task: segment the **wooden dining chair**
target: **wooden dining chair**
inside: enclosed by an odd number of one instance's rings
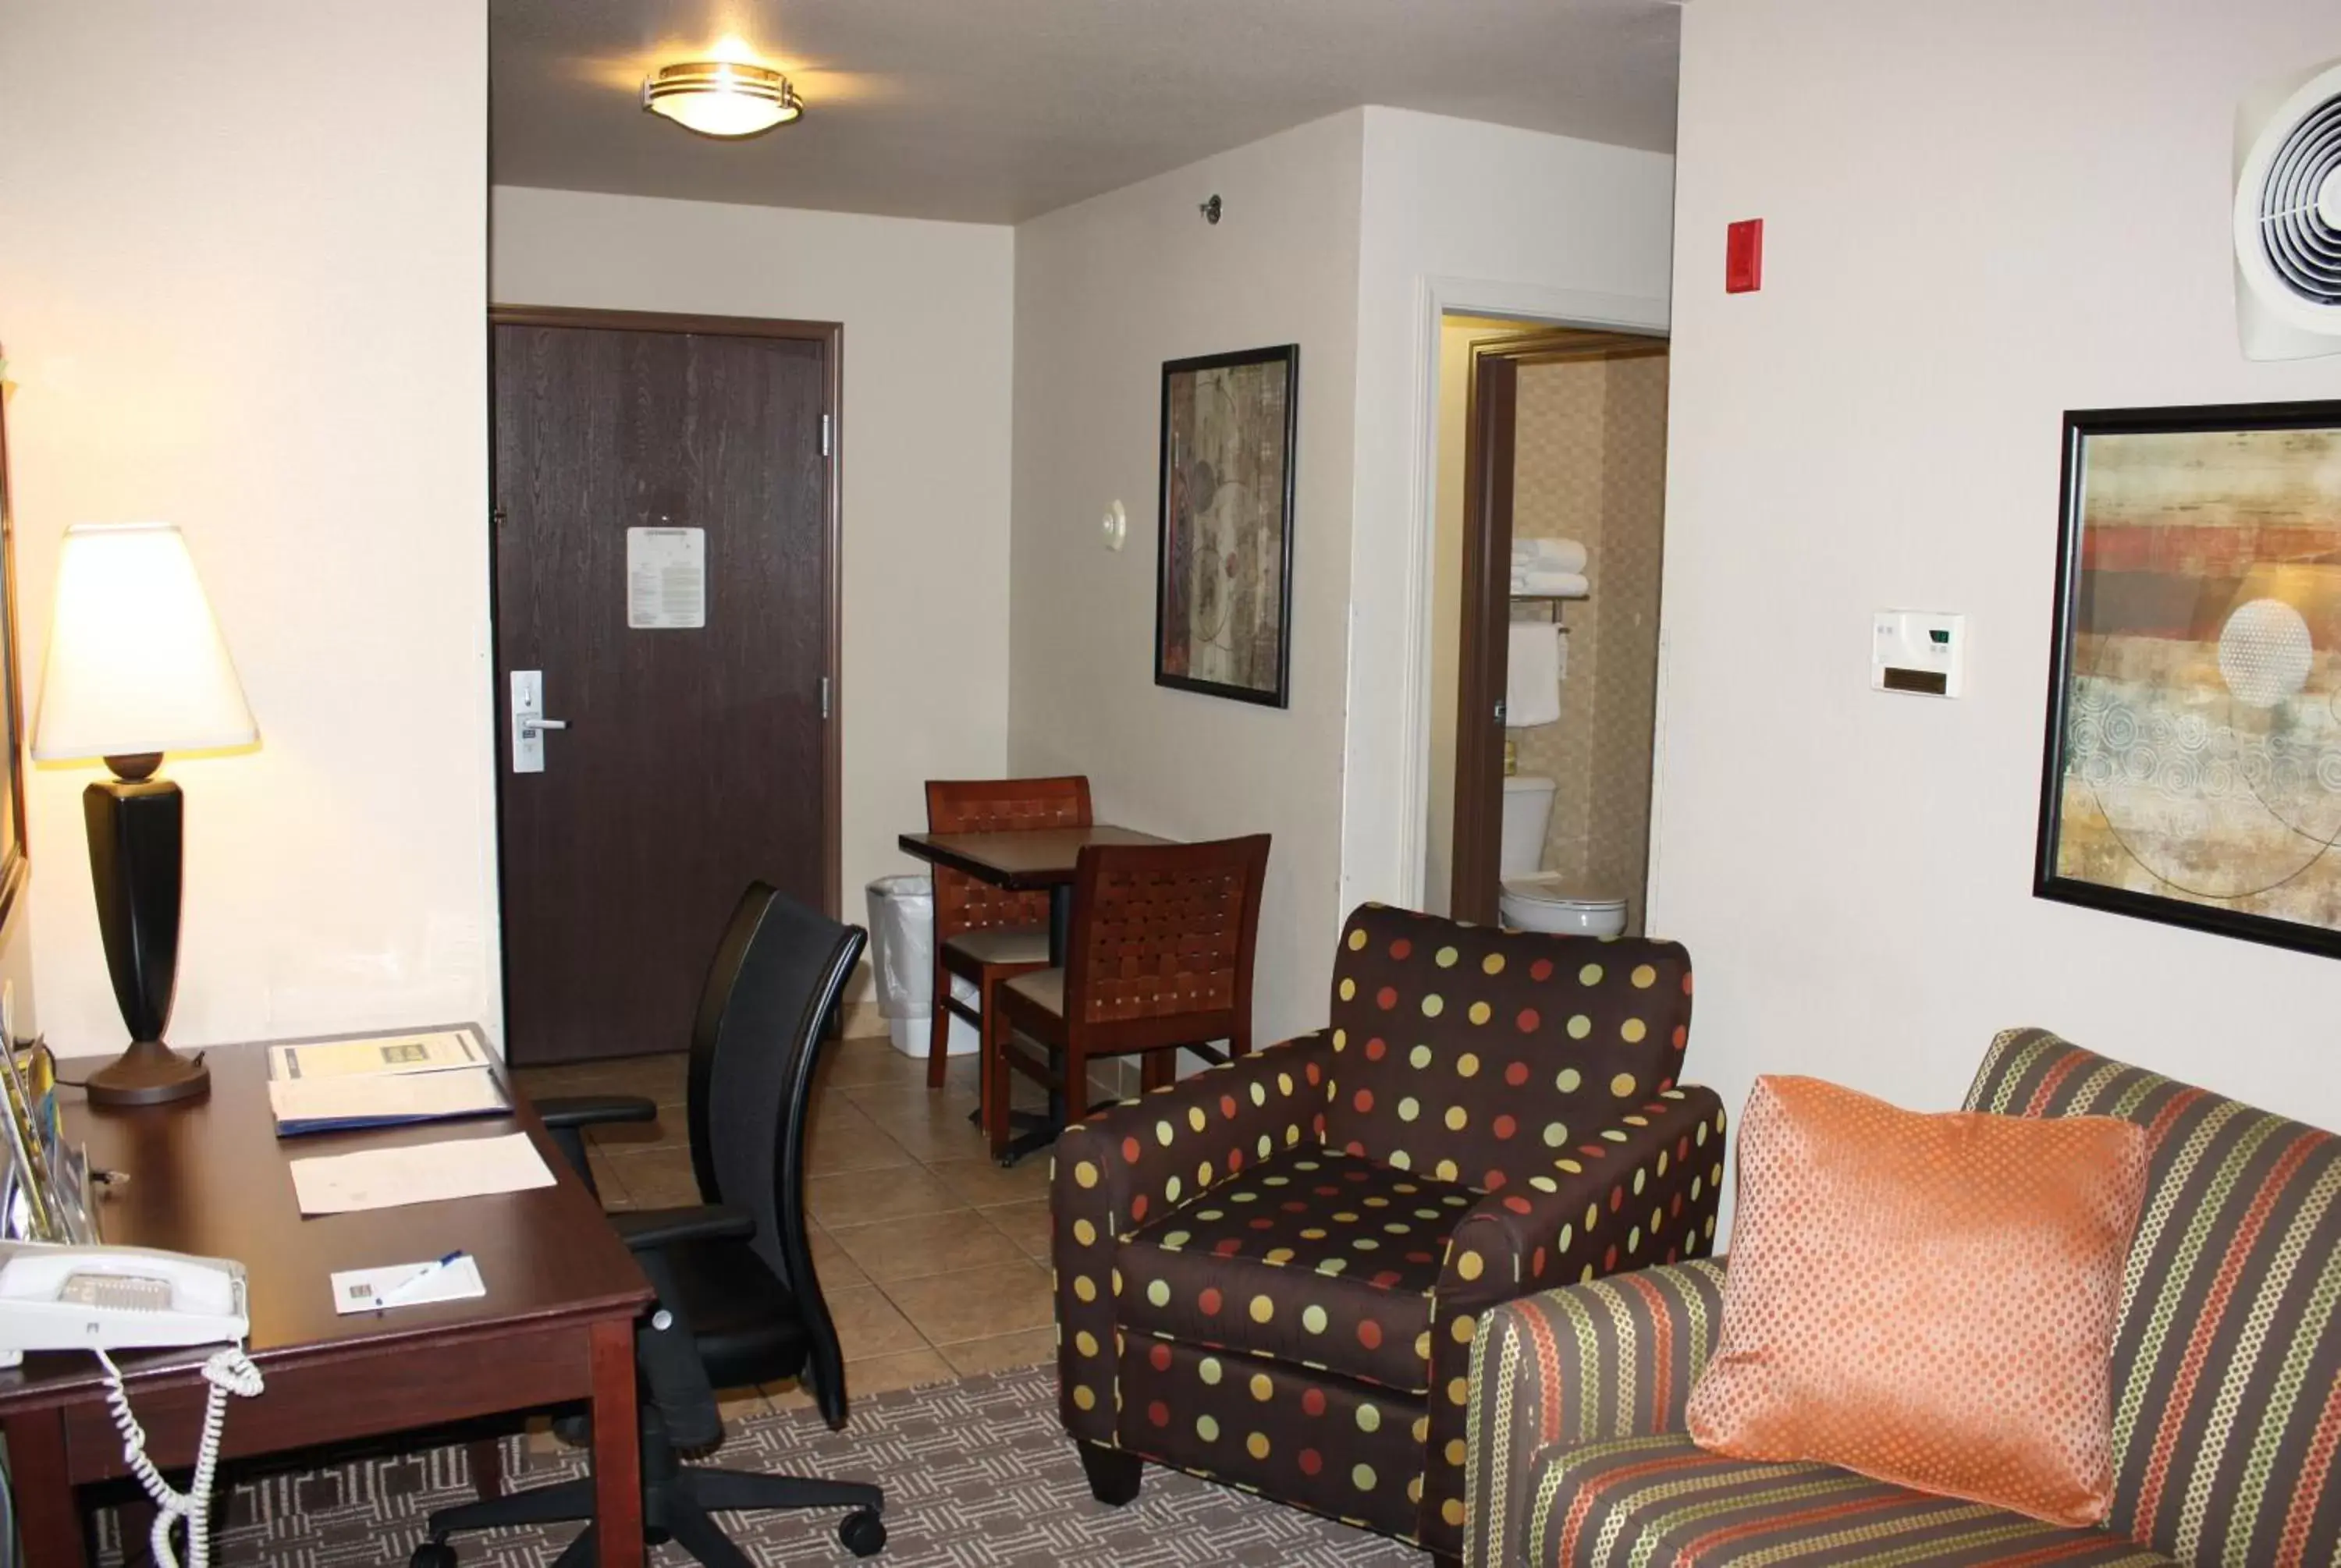
[[[1017,1070],[1061,1092],[1071,1120],[1086,1115],[1088,1064],[1101,1055],[1143,1054],[1142,1082],[1149,1089],[1170,1083],[1180,1047],[1217,1057],[1209,1043],[1226,1039],[1230,1057],[1249,1054],[1250,1042],[1256,937],[1270,836],[1256,835],[1226,840],[1158,846],[1091,846],[1081,851],[1074,880],[1067,964],[1021,973],[1001,986],[999,1020],[987,1050],[986,1131],[995,1160],[1008,1150],[1008,1072]]]
[[[931,1089],[944,1083],[951,1021],[955,1015],[975,1025],[989,1057],[988,1028],[996,1013],[995,997],[1000,984],[1016,975],[1047,968],[1049,902],[1046,892],[1010,892],[940,865],[934,870],[934,975],[927,1081]],[[1006,831],[1091,826],[1091,792],[1086,776],[991,780],[929,780],[926,785],[929,831],[940,833]],[[977,987],[978,1002],[973,1007],[951,996],[952,976],[966,978]]]

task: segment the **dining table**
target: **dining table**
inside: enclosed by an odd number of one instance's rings
[[[898,844],[903,852],[926,862],[1011,891],[1046,891],[1049,899],[1048,955],[1051,968],[1064,968],[1070,948],[1073,886],[1081,851],[1091,846],[1161,846],[1177,841],[1109,823],[1088,826],[966,832],[901,834]],[[1013,1112],[1011,1118],[1023,1130],[1011,1141],[1002,1165],[1011,1165],[1028,1154],[1052,1144],[1067,1119],[1063,1096],[1052,1087],[1046,1114]],[[981,1107],[971,1120],[981,1120]]]
[[[1051,967],[1064,968],[1069,947],[1073,882],[1081,850],[1092,846],[1161,846],[1176,841],[1116,825],[951,833],[904,833],[899,839],[900,849],[913,857],[1010,891],[1046,891],[1049,897],[1048,951]]]

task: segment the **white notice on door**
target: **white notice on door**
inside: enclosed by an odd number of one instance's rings
[[[627,625],[633,630],[700,629],[705,625],[705,564],[704,531],[697,528],[635,527],[627,530]]]

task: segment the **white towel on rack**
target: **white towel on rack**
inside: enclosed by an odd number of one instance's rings
[[[1564,539],[1516,539],[1512,545],[1511,559],[1514,571],[1528,571],[1581,573],[1586,571],[1588,557],[1586,547],[1579,541]]]
[[[1510,578],[1509,595],[1580,599],[1589,596],[1589,582],[1583,574],[1539,570],[1523,572],[1516,568]]]
[[[1518,729],[1554,723],[1560,719],[1560,650],[1561,629],[1557,622],[1538,620],[1511,622],[1509,630],[1505,727]]]

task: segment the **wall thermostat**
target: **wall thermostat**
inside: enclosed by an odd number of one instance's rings
[[[1966,640],[1964,615],[1908,610],[1881,610],[1873,616],[1872,684],[1874,690],[1952,698],[1962,696]]]

